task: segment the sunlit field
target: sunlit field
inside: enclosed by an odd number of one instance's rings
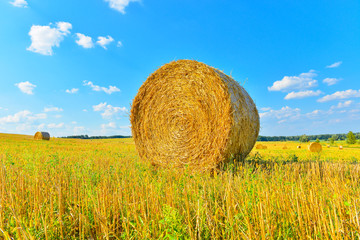
[[[329,147],[327,142],[322,142],[323,150],[320,154],[307,152],[307,145],[294,142],[265,142],[267,149],[254,149],[244,162],[226,165],[222,170],[211,173],[191,173],[186,170],[156,168],[139,159],[132,139],[87,140],[59,139],[53,138],[49,141],[33,140],[31,136],[0,134],[0,239],[360,239],[360,145],[349,145],[339,141]],[[339,150],[341,144],[345,149]]]

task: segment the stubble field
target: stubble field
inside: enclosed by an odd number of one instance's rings
[[[322,154],[308,152],[304,143],[299,150],[297,142],[264,142],[268,149],[254,149],[245,162],[227,165],[223,170],[213,173],[191,173],[185,169],[158,169],[139,159],[132,139],[87,140],[61,139],[53,138],[49,141],[34,141],[31,136],[0,134],[0,239],[360,239],[360,145],[347,146],[343,141],[335,144],[344,146],[343,151],[334,145],[328,148],[324,142]]]

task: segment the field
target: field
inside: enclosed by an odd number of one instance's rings
[[[227,165],[223,170],[211,174],[207,173],[192,174],[185,169],[180,171],[176,169],[158,169],[138,159],[133,139],[88,140],[58,139],[53,138],[49,141],[33,140],[31,136],[0,134],[0,239],[360,239],[360,145],[347,146],[344,142],[336,142],[337,145],[343,145],[344,149],[340,150],[335,145],[328,148],[324,142],[322,154],[308,152],[304,143],[301,149],[296,148],[299,143],[291,142],[266,142],[267,149],[254,149],[245,162]]]

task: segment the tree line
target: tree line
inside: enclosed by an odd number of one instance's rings
[[[258,136],[258,141],[295,141],[306,142],[319,140],[320,141],[329,141],[331,144],[335,141],[343,140],[347,140],[348,143],[354,143],[357,141],[355,140],[360,140],[360,132],[354,134],[354,133],[350,131],[349,133],[345,134],[326,134],[312,135],[308,135],[288,136]]]

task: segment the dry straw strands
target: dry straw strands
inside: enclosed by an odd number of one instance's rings
[[[141,158],[160,166],[175,167],[187,166],[193,169],[202,171],[215,168],[234,157],[244,158],[252,149],[256,141],[259,131],[259,114],[253,101],[246,91],[230,77],[219,71],[205,64],[191,60],[179,60],[166,64],[150,75],[140,88],[132,104],[131,114],[132,134],[139,154]]]
[[[311,152],[320,152],[322,151],[322,147],[320,143],[315,142],[311,143],[308,147],[308,150]]]
[[[50,134],[47,132],[36,132],[34,136],[34,139],[41,140],[50,140]]]

